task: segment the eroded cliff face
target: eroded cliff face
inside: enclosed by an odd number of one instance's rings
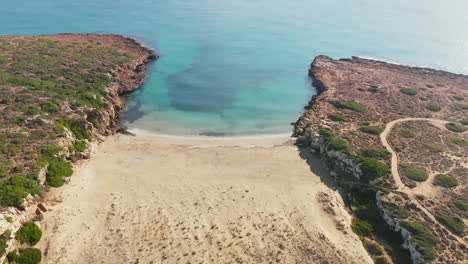
[[[118,122],[120,112],[124,107],[128,94],[140,87],[143,83],[148,64],[159,57],[155,51],[148,49],[133,39],[116,35],[70,34],[62,34],[34,37],[24,36],[20,37],[12,36],[13,39],[27,40],[41,38],[62,43],[74,43],[86,41],[93,43],[97,42],[101,45],[106,45],[126,51],[131,57],[128,62],[119,65],[106,74],[110,81],[105,88],[107,94],[106,105],[103,109],[98,109],[84,105],[78,108],[70,101],[62,102],[60,111],[68,118],[84,120],[82,126],[91,133],[89,139],[81,139],[67,127],[63,127],[63,133],[54,140],[54,144],[60,147],[60,151],[53,156],[76,163],[80,160],[89,158],[97,144],[104,139],[106,135],[110,135],[119,131]],[[40,228],[40,220],[47,209],[41,202],[41,197],[29,195],[24,198],[24,202],[18,206],[1,207],[0,228],[0,235],[8,230],[12,233],[11,238],[7,240],[6,252],[25,247],[13,238],[23,224],[29,221],[34,221]],[[50,188],[46,183],[46,175],[50,164],[45,164],[37,170],[36,182],[46,190]],[[86,149],[78,151],[74,147],[78,141],[86,141]],[[71,177],[62,177],[63,182],[68,183]],[[0,262],[5,260],[5,255],[0,257]],[[55,124],[46,119],[45,122],[50,122],[50,127]]]

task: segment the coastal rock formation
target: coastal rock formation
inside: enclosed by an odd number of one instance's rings
[[[355,215],[356,230],[363,236],[370,235],[362,232],[362,226],[384,224],[401,234],[404,248],[409,249],[412,263],[462,263],[466,261],[467,242],[465,229],[468,191],[467,184],[468,173],[467,160],[467,118],[468,76],[430,69],[405,66],[358,58],[335,60],[326,56],[318,56],[313,61],[309,73],[317,90],[317,95],[313,97],[295,126],[295,134],[301,147],[320,153],[323,160],[335,176],[335,180],[344,190],[347,200]],[[378,208],[379,219],[371,218],[362,210],[363,206]],[[398,260],[396,249],[386,246],[389,255]],[[370,236],[379,240],[386,239],[375,232]],[[371,204],[358,199],[366,195]]]
[[[60,34],[58,35],[24,36],[0,36],[0,109],[3,113],[0,117],[0,169],[2,189],[0,204],[3,216],[0,220],[0,234],[5,232],[15,234],[24,222],[33,220],[39,225],[40,216],[47,209],[39,201],[44,188],[57,187],[67,182],[72,173],[72,163],[89,157],[92,146],[102,137],[116,132],[119,114],[125,103],[125,95],[135,90],[142,85],[148,63],[158,57],[155,51],[148,49],[133,39],[117,35],[79,34]],[[13,237],[4,237],[8,244],[4,251],[8,252],[20,246]]]

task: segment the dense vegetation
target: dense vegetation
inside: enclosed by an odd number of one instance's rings
[[[92,137],[92,130],[100,125],[98,120],[86,120],[85,111],[104,111],[111,99],[105,87],[112,82],[110,75],[120,65],[129,62],[135,58],[130,54],[119,51],[113,47],[107,47],[99,43],[86,41],[67,43],[45,39],[21,38],[12,40],[0,36],[0,107],[2,111],[0,118],[0,205],[19,205],[28,194],[42,195],[41,189],[36,183],[41,167],[48,167],[46,181],[50,186],[57,187],[63,184],[62,178],[72,175],[71,164],[63,158],[64,150],[56,145],[60,138],[72,133],[76,139],[72,151],[80,152],[85,150],[86,144]]]
[[[351,153],[353,150],[352,146],[349,143],[349,142],[342,138],[335,136],[331,130],[327,129],[319,129],[319,134],[323,137],[325,141],[328,145],[328,149],[331,150],[342,151],[346,153]]]
[[[16,237],[18,241],[22,243],[26,243],[32,246],[33,246],[38,243],[42,236],[42,230],[33,222],[26,222],[18,231]]]
[[[363,112],[367,110],[367,108],[366,106],[355,102],[350,102],[336,101],[332,103],[334,104],[333,105],[338,108],[347,109],[352,110],[358,112]]]
[[[360,155],[364,157],[374,158],[383,159],[390,157],[391,153],[387,150],[383,148],[364,148],[360,149]]]
[[[18,254],[17,251],[13,251],[8,254],[7,258],[10,263],[14,262],[18,264],[39,264],[41,261],[42,257],[40,249],[32,248],[21,249]]]
[[[346,115],[344,114],[339,113],[337,114],[333,114],[329,116],[330,119],[334,121],[342,121],[346,119]]]
[[[417,93],[417,91],[413,89],[409,88],[402,88],[401,90],[400,88],[400,92],[407,95],[416,95]]]
[[[378,127],[370,126],[365,126],[360,128],[361,131],[366,133],[378,135],[379,134],[383,131],[383,129]]]
[[[405,176],[410,179],[412,180],[421,182],[427,180],[428,176],[426,171],[411,164],[403,163],[401,165],[400,163],[400,168]]]
[[[435,258],[435,253],[434,248],[438,242],[438,240],[428,228],[425,224],[417,222],[404,221],[402,223],[405,228],[409,231],[412,236],[411,239],[416,245],[416,249],[420,252],[424,259],[431,260]]]
[[[430,104],[426,106],[426,109],[432,111],[436,112],[441,111],[442,108],[438,105],[432,104]]]
[[[447,129],[453,132],[458,133],[462,133],[468,130],[468,128],[465,126],[461,124],[455,123],[448,123],[445,125]]]
[[[386,164],[374,158],[364,157],[359,157],[360,162],[361,164],[360,168],[362,172],[364,177],[370,180],[373,180],[377,178],[385,176],[389,171],[389,166]]]
[[[465,226],[463,220],[458,217],[454,216],[443,215],[440,215],[436,216],[437,220],[447,227],[448,228],[453,232],[459,235],[462,235],[465,229]]]
[[[434,184],[437,185],[444,187],[451,188],[449,187],[454,187],[458,185],[458,181],[457,178],[454,177],[449,175],[439,174],[435,176],[434,180]]]

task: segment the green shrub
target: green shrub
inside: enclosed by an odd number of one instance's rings
[[[429,84],[425,85],[429,88],[434,88],[436,86]]]
[[[377,264],[391,264],[391,263],[386,257],[382,256],[380,257],[378,257],[375,261],[374,263]]]
[[[323,137],[325,141],[327,141],[332,138],[335,137],[335,136],[331,130],[329,129],[324,128],[320,128],[319,131],[319,135]]]
[[[439,83],[435,85],[439,86],[437,87],[445,87],[445,84]]]
[[[55,113],[60,111],[60,108],[55,102],[51,101],[45,101],[41,106],[42,110],[49,113]]]
[[[86,145],[87,145],[85,141],[76,141],[73,145],[76,151],[81,152],[85,151],[86,149]]]
[[[451,141],[455,144],[460,146],[464,146],[468,145],[468,140],[467,140],[460,138],[452,138]]]
[[[366,90],[369,90],[367,91],[374,93],[378,93],[382,92],[380,88],[377,86],[372,86]]]
[[[441,146],[429,144],[425,144],[424,147],[428,148],[430,151],[436,153],[445,151],[444,150],[442,146]]]
[[[46,174],[46,183],[52,187],[59,187],[63,185],[64,183],[62,179],[62,177],[67,177],[72,175],[73,171],[71,163],[60,158],[54,158],[49,161],[49,167]]]
[[[452,106],[454,110],[459,111],[467,110],[468,109],[468,105],[464,104],[453,104]]]
[[[365,89],[363,88],[357,88],[357,90],[361,91],[365,91]]]
[[[42,256],[41,252],[39,249],[35,248],[25,248],[27,249],[20,250],[19,254],[15,258],[15,262],[18,264],[38,264],[41,262]]]
[[[441,107],[438,105],[432,104],[430,104],[426,106],[427,111],[428,110],[438,112],[436,111],[441,111]]]
[[[23,203],[23,198],[29,194],[34,195],[42,195],[42,188],[38,185],[37,185],[35,181],[30,179],[25,176],[14,176],[9,179],[4,181],[0,181],[0,204],[10,206],[17,206]]]
[[[397,218],[404,219],[409,217],[410,215],[411,217],[411,212],[408,210],[404,208],[400,207],[396,208],[393,212],[393,213]]]
[[[329,119],[333,120],[334,121],[342,121],[346,119],[346,115],[340,113],[338,114],[329,115]]]
[[[3,238],[0,238],[0,256],[3,256],[6,252],[7,247],[8,249],[7,239]]]
[[[426,171],[417,167],[414,166],[414,165],[403,163],[404,164],[400,164],[400,168],[403,172],[404,175],[408,178],[412,180],[421,182],[427,180],[428,176]]]
[[[361,149],[360,150],[360,155],[366,157],[373,158],[386,159],[386,158],[390,157],[391,153],[387,150],[383,148],[363,148]]]
[[[458,185],[458,181],[457,178],[454,177],[449,175],[439,174],[435,176],[434,181],[433,183],[440,186],[450,188],[450,187],[454,187]]]
[[[412,236],[411,240],[414,242],[419,253],[421,253],[422,257],[427,260],[434,260],[435,256],[434,248],[438,242],[438,240],[428,228],[425,224],[417,222],[404,221],[402,222],[403,226],[407,229]]]
[[[463,125],[468,125],[468,119],[464,119],[460,120],[460,123]]]
[[[464,97],[459,95],[454,95],[453,98],[457,100],[464,100]]]
[[[410,138],[411,137],[415,137],[416,135],[413,131],[406,129],[401,129],[400,132],[400,134],[404,137]]]
[[[21,227],[17,233],[16,238],[18,241],[24,244],[26,243],[32,246],[33,246],[38,243],[42,236],[42,230],[33,222],[27,222]]]
[[[381,134],[379,133],[383,132],[383,129],[378,127],[372,126],[365,126],[360,128],[360,130],[363,132],[376,135]]]
[[[331,150],[342,151],[346,153],[351,153],[353,149],[352,147],[347,140],[344,139],[339,137],[333,137],[329,139],[328,144],[328,148]]]
[[[358,103],[352,102],[345,102],[335,101],[337,102],[333,102],[333,103],[335,107],[345,109],[349,109],[358,112],[363,112],[367,110],[367,107],[364,105]]]
[[[455,123],[448,123],[445,125],[447,129],[453,132],[458,133],[462,133],[468,130],[468,128],[465,126],[461,124]]]
[[[373,228],[371,224],[370,224],[366,221],[357,219],[353,219],[352,223],[351,228],[353,231],[355,233],[360,236],[366,237],[371,235]]]
[[[384,251],[383,247],[378,243],[376,242],[372,242],[366,241],[365,245],[368,252],[373,256],[379,256],[383,255]]]
[[[407,95],[416,95],[417,93],[418,92],[414,89],[408,88],[402,88],[401,90],[400,88],[400,92]]]
[[[422,96],[418,98],[422,101],[427,101],[428,99],[429,98],[425,97]]]
[[[463,211],[468,211],[468,203],[465,203],[461,201],[457,201],[456,203],[455,201],[455,206],[459,209]]]
[[[389,169],[388,165],[382,162],[381,162],[374,158],[363,157],[359,157],[361,164],[360,168],[366,178],[371,180],[384,176],[388,173]]]
[[[81,140],[86,139],[91,139],[91,135],[89,132],[87,128],[88,124],[85,120],[77,119],[61,119],[56,122],[71,131],[75,135],[77,139]]]
[[[454,216],[442,215],[438,215],[437,214],[436,219],[453,232],[459,235],[462,235],[465,229],[465,226],[463,220],[458,217]]]

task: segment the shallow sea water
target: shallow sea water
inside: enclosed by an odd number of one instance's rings
[[[335,0],[325,1],[245,0],[231,1],[209,0],[79,0],[25,0],[21,1],[3,1],[0,13],[0,34],[107,33],[117,33],[136,37],[146,45],[157,50],[161,57],[151,68],[145,85],[131,97],[122,122],[132,130],[144,130],[162,134],[225,136],[289,133],[293,127],[289,124],[297,119],[314,91],[307,73],[310,62],[317,55],[324,54],[336,58],[355,56],[371,57],[399,63],[431,67],[468,74],[468,2],[463,0],[440,1],[432,0],[386,0]]]

